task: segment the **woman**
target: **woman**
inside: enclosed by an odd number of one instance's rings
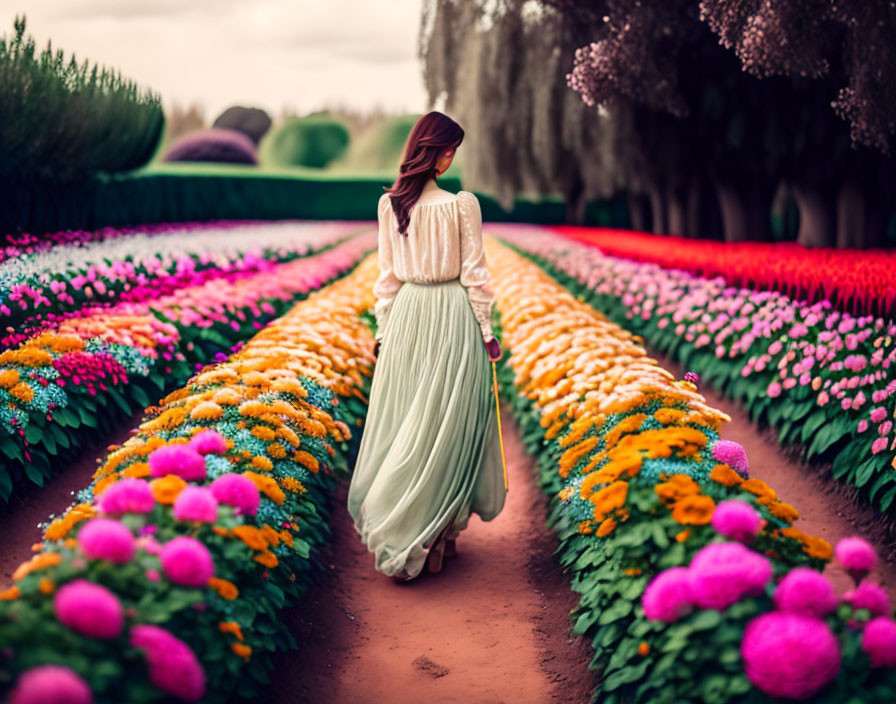
[[[378,201],[378,258],[380,274],[374,286],[377,360],[372,381],[366,422],[348,494],[348,507],[358,533],[375,557],[375,569],[400,581],[412,580],[427,566],[432,573],[440,571],[443,556],[457,554],[453,543],[474,512],[488,522],[502,511],[506,495],[489,361],[501,358],[501,348],[491,329],[490,315],[494,300],[482,244],[481,213],[476,196],[464,190],[455,195],[439,188],[434,179],[448,168],[465,134],[459,125],[442,113],[432,111],[419,119],[410,134],[397,180]]]

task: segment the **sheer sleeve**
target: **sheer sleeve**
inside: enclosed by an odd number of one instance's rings
[[[377,323],[377,330],[374,338],[381,341],[387,322],[392,303],[397,292],[403,283],[395,274],[393,268],[393,256],[388,214],[387,208],[392,207],[388,194],[382,194],[378,206],[378,264],[380,273],[373,287],[373,292],[376,297],[374,312]]]
[[[461,262],[460,281],[467,289],[469,300],[485,342],[494,336],[491,324],[491,310],[495,298],[489,286],[491,279],[483,247],[481,207],[475,195],[467,191],[459,191],[458,198],[461,220],[460,245],[460,258]]]

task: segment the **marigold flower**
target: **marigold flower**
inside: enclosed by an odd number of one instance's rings
[[[243,641],[244,637],[239,624],[234,621],[230,621],[226,622],[220,622],[218,627],[221,632],[234,635],[239,641]]]
[[[654,489],[659,498],[667,503],[674,503],[687,496],[695,495],[700,493],[700,486],[690,476],[683,474],[676,474],[671,477],[665,482],[656,485]]]
[[[239,593],[238,588],[231,582],[221,578],[211,577],[208,582],[208,586],[215,590],[221,597],[227,600],[233,600],[237,598]]]
[[[171,474],[164,477],[155,479],[150,482],[150,487],[156,501],[161,504],[168,505],[172,505],[175,501],[177,497],[187,485],[186,481],[178,476]]]
[[[726,464],[716,464],[710,474],[710,479],[728,487],[739,485],[743,483],[744,479],[736,471]]]
[[[710,497],[702,495],[689,495],[678,500],[675,504],[672,511],[672,518],[681,524],[696,525],[705,525],[711,522],[715,508],[715,501]]]
[[[268,550],[264,550],[253,557],[254,560],[269,568],[276,567],[279,563],[278,559],[274,553]]]
[[[232,651],[236,654],[242,658],[247,661],[250,659],[252,651],[251,647],[246,645],[242,643],[233,643],[231,647]]]

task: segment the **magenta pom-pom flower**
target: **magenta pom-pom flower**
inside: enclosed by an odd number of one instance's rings
[[[211,454],[222,455],[226,453],[228,449],[228,444],[226,438],[217,431],[211,429],[200,432],[193,436],[189,443],[199,454],[204,455]]]
[[[173,539],[164,545],[159,555],[163,570],[167,578],[173,582],[182,586],[199,587],[205,586],[214,573],[213,559],[209,551],[201,542],[194,538],[186,536],[181,536]]]
[[[227,473],[216,478],[212,483],[210,489],[219,502],[235,507],[237,514],[246,515],[256,515],[260,502],[260,494],[256,485],[248,477],[234,473]]]
[[[835,547],[835,554],[838,560],[858,584],[875,566],[877,558],[874,548],[865,540],[858,537],[842,538]]]
[[[746,596],[760,595],[773,575],[772,565],[766,557],[747,548],[739,543],[714,543],[706,546],[697,552],[692,560],[689,570],[695,602],[700,608],[723,610]]]
[[[672,622],[692,611],[694,606],[694,599],[688,569],[681,567],[673,567],[658,574],[648,585],[642,597],[642,603],[647,619]]]
[[[718,462],[727,464],[745,478],[749,478],[749,465],[747,455],[745,449],[738,443],[728,440],[718,440],[715,444],[712,451],[713,458]]]
[[[890,616],[890,602],[889,597],[884,589],[878,585],[870,582],[864,581],[856,588],[847,592],[843,595],[843,600],[850,604],[854,609],[868,609],[873,615],[886,616]]]
[[[820,573],[807,567],[796,567],[785,576],[776,588],[773,599],[776,607],[781,611],[822,617],[834,611],[838,604],[838,598],[829,580]]]
[[[115,638],[121,631],[124,624],[123,608],[117,597],[106,588],[83,579],[77,579],[59,588],[54,597],[54,607],[57,618],[63,624],[83,635],[99,638]]]
[[[133,647],[143,650],[147,663],[150,680],[160,691],[185,701],[197,701],[205,695],[206,682],[205,673],[195,654],[187,644],[162,628],[151,625],[137,625],[130,630],[130,642]]]
[[[119,515],[127,513],[149,513],[155,506],[155,501],[148,482],[139,478],[128,477],[115,482],[107,487],[98,498],[99,508],[105,513],[111,515]]]
[[[869,655],[872,667],[896,667],[896,622],[888,618],[878,617],[873,619],[866,624],[862,635],[861,646],[864,652]]]
[[[750,542],[760,532],[762,525],[762,518],[754,508],[747,503],[739,500],[727,500],[718,504],[713,514],[712,525],[720,534],[730,539],[742,542]]]
[[[136,552],[136,540],[130,529],[118,520],[100,517],[91,519],[83,526],[78,534],[78,544],[86,556],[90,559],[101,559],[120,564],[130,562]]]
[[[772,612],[759,615],[746,626],[741,646],[741,652],[747,677],[758,689],[771,696],[795,699],[808,699],[836,678],[840,668],[841,658],[839,644],[825,622],[818,618],[789,612]]]
[[[161,447],[152,452],[148,458],[151,477],[161,477],[171,474],[176,475],[187,481],[206,479],[206,467],[204,457],[193,447],[188,444],[176,444]]]
[[[699,381],[700,377],[697,373],[692,371],[687,371],[684,376],[684,380],[696,385]]]
[[[173,505],[173,516],[180,521],[192,521],[213,523],[217,518],[218,501],[209,488],[196,486],[187,486],[178,495]]]
[[[27,670],[21,674],[11,695],[10,704],[92,704],[93,700],[92,692],[86,681],[79,675],[69,668],[61,665],[40,665]]]

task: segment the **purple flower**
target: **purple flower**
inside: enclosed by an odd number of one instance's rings
[[[691,587],[689,571],[683,567],[673,567],[658,574],[648,585],[642,597],[642,603],[647,619],[672,622],[693,610],[694,604],[693,592]]]
[[[218,501],[213,494],[211,490],[205,487],[193,486],[187,486],[178,495],[173,505],[173,516],[180,521],[192,521],[212,523],[217,520]]]
[[[153,451],[148,458],[151,476],[156,477],[162,477],[172,473],[187,481],[206,479],[206,467],[204,457],[193,447],[187,444],[173,444],[163,446]]]
[[[257,486],[247,477],[234,473],[229,473],[218,476],[212,483],[210,489],[219,502],[235,507],[237,514],[248,515],[256,515],[260,502],[260,495]]]
[[[875,615],[884,616],[890,616],[890,603],[889,598],[885,590],[878,585],[864,580],[856,589],[846,592],[843,596],[843,600],[852,605],[855,610],[866,609]]]
[[[214,574],[214,566],[211,554],[201,542],[194,538],[186,536],[181,536],[173,539],[164,545],[159,556],[163,570],[167,578],[176,584],[192,587],[203,587]]]
[[[727,500],[718,504],[713,514],[712,525],[720,534],[730,539],[742,542],[750,542],[761,530],[762,518],[748,503],[738,500]]]
[[[749,465],[747,455],[744,448],[739,444],[733,441],[727,440],[718,440],[715,444],[712,451],[713,458],[718,462],[727,464],[745,478],[749,478]]]
[[[228,449],[227,440],[218,432],[214,430],[205,430],[193,436],[189,444],[201,455],[213,454],[222,455],[226,453]]]
[[[783,578],[775,591],[773,599],[777,610],[820,617],[827,615],[836,609],[838,604],[838,598],[829,580],[820,573],[807,567],[796,567]]]
[[[155,506],[155,500],[148,482],[137,478],[127,477],[115,482],[107,487],[100,496],[98,501],[100,508],[104,513],[116,515],[127,513],[149,513]]]
[[[161,691],[185,701],[197,701],[205,695],[206,681],[204,670],[194,653],[186,643],[160,627],[149,625],[137,625],[130,630],[130,643],[132,647],[143,650],[147,663],[151,682]]]
[[[741,647],[741,652],[747,677],[752,684],[769,696],[796,699],[809,699],[836,678],[840,668],[841,660],[839,644],[824,621],[815,617],[785,612],[769,612],[761,615],[751,621],[745,629]]]

